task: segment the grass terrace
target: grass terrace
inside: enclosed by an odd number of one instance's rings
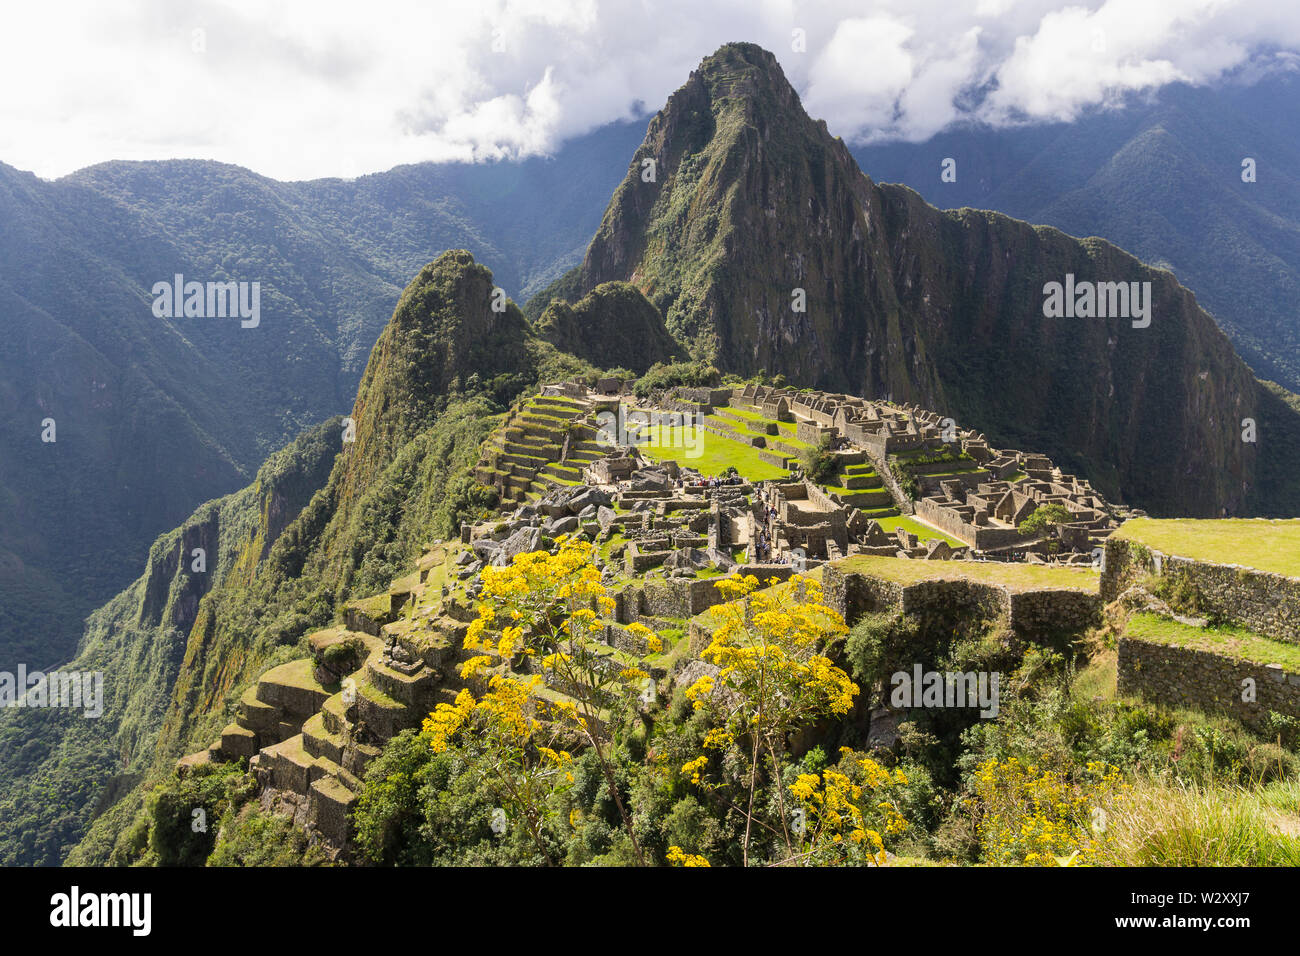
[[[881,528],[887,532],[892,533],[900,527],[915,535],[922,541],[941,540],[955,548],[962,548],[967,547],[966,543],[944,533],[907,516],[899,515],[893,517],[879,517],[875,518]],[[896,513],[894,509],[886,509],[892,513]]]
[[[1125,629],[1125,636],[1152,642],[1212,652],[1240,660],[1263,664],[1281,664],[1288,672],[1300,672],[1300,646],[1283,643],[1241,628],[1229,627],[1199,628],[1151,613],[1141,613],[1132,615]]]
[[[727,406],[718,417],[737,416],[761,425],[774,424],[778,427],[778,435],[774,436],[783,443],[795,448],[808,450],[814,448],[811,444],[796,438],[796,423],[786,422],[766,417],[760,411],[742,406]]]
[[[858,573],[907,585],[929,580],[965,580],[998,585],[1014,590],[1042,590],[1049,589],[1097,592],[1100,575],[1092,569],[996,562],[950,561],[941,562],[863,555],[856,555],[834,563],[843,573]]]
[[[1169,519],[1135,518],[1125,522],[1115,534],[1115,538],[1134,541],[1163,553],[1219,564],[1236,564],[1300,579],[1300,519]]]
[[[753,481],[781,479],[788,477],[788,472],[761,459],[757,449],[696,427],[656,425],[643,430],[650,440],[638,448],[646,458],[657,461],[675,460],[680,466],[692,468],[707,476],[721,476],[733,466],[743,478]]]

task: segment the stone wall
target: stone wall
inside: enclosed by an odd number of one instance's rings
[[[906,614],[949,614],[960,616],[974,614],[988,618],[1002,618],[1019,637],[1052,644],[1063,635],[1076,634],[1101,623],[1102,602],[1098,594],[1068,589],[1012,590],[1000,585],[956,579],[923,581],[905,585],[857,572],[845,573],[841,567],[827,565],[823,579],[827,603],[844,616],[850,626],[864,614],[894,611]]]
[[[1015,632],[1025,637],[1048,637],[1068,633],[1076,633],[1101,625],[1103,604],[1098,594],[1066,589],[1059,590],[1010,591],[1010,625]]]
[[[912,499],[907,496],[889,468],[889,464],[882,439],[878,444],[872,444],[868,441],[859,442],[862,446],[873,468],[891,495],[895,505],[903,514],[914,514],[915,506]]]
[[[795,436],[797,440],[816,446],[818,445],[823,435],[835,435],[835,428],[824,425],[806,421],[798,421]]]
[[[647,618],[689,618],[725,601],[725,596],[717,586],[720,577],[702,579],[687,579],[659,581],[630,586],[622,592],[622,604],[616,607],[615,618],[620,623],[629,623]],[[741,565],[736,568],[739,575],[754,574],[765,588],[773,577],[779,582],[787,581],[795,571],[790,565]]]
[[[1119,641],[1118,662],[1118,692],[1125,695],[1139,695],[1149,701],[1170,706],[1183,706],[1230,715],[1257,729],[1267,729],[1269,711],[1300,718],[1300,674],[1286,672],[1283,668],[1244,661],[1207,651],[1124,637]],[[1242,700],[1247,680],[1254,680],[1254,701]]]
[[[977,526],[965,521],[959,513],[928,500],[922,499],[915,503],[915,514],[921,518],[978,550],[991,550],[1010,547],[1032,540],[1032,536],[1027,537],[1014,528],[987,527]]]
[[[951,536],[960,540],[973,547],[976,546],[978,527],[963,520],[962,516],[953,510],[941,506],[932,501],[923,498],[915,502],[914,511],[915,515],[933,525]]]
[[[1112,537],[1107,540],[1101,586],[1102,596],[1109,602],[1145,573],[1157,574],[1196,594],[1198,612],[1288,643],[1300,643],[1300,580],[1235,565],[1219,564],[1167,555],[1125,539]]]

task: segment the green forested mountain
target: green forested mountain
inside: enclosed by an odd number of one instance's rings
[[[341,601],[382,588],[418,554],[424,541],[456,529],[462,516],[491,503],[469,476],[481,443],[513,397],[543,379],[595,371],[535,336],[513,302],[502,313],[492,309],[495,278],[467,252],[454,250],[423,269],[406,289],[367,363],[352,411],[356,441],[346,442],[340,417],[311,430],[266,462],[253,486],[202,507],[182,527],[159,538],[139,579],[92,616],[71,669],[101,669],[105,674],[105,716],[94,721],[57,711],[19,710],[0,713],[0,831],[22,836],[0,843],[0,863],[59,863],[94,819],[99,819],[79,853],[81,862],[104,863],[142,797],[136,785],[213,736],[247,684],[273,663],[299,654],[298,639],[332,618]],[[208,578],[197,579],[179,559],[201,543],[216,554]]]
[[[549,302],[537,321],[537,332],[561,350],[607,366],[616,366],[643,373],[656,363],[669,363],[685,356],[685,351],[667,330],[662,315],[634,285],[622,282],[611,282],[598,286],[572,304],[562,299]]]
[[[199,502],[231,492],[249,479],[266,455],[298,432],[349,407],[368,354],[409,277],[443,249],[465,247],[493,266],[505,291],[521,296],[540,287],[577,259],[599,218],[599,206],[620,175],[642,129],[634,123],[609,126],[561,150],[555,159],[481,165],[409,166],[351,181],[275,182],[238,167],[208,162],[106,163],[50,183],[0,164],[0,449],[0,668],[49,665],[71,654],[84,616],[129,581],[155,535],[183,520]],[[188,280],[260,282],[261,323],[244,329],[236,319],[158,319],[152,313],[151,287],[180,273]],[[40,441],[45,418],[56,422],[55,443]]]
[[[154,746],[178,678],[193,663],[186,644],[208,594],[248,583],[290,519],[301,511],[324,482],[340,446],[341,419],[336,418],[305,433],[266,461],[249,487],[200,507],[184,524],[159,537],[150,548],[144,570],[131,585],[89,616],[76,658],[66,669],[103,672],[104,714],[96,719],[83,717],[81,711],[58,709],[7,709],[0,713],[0,830],[7,836],[0,844],[0,863],[59,863],[79,838],[97,802],[105,805],[129,790],[152,764]],[[206,550],[206,573],[192,573],[192,549]],[[267,626],[293,627],[293,620],[267,622]],[[231,658],[224,666],[239,667],[239,661]]]
[[[669,330],[699,358],[744,376],[766,371],[821,388],[908,400],[980,425],[997,444],[1037,448],[1086,475],[1110,497],[1165,514],[1293,514],[1300,510],[1300,484],[1293,469],[1300,419],[1259,383],[1212,319],[1170,272],[1146,265],[1102,239],[1076,240],[1054,229],[971,209],[942,213],[906,187],[876,184],[861,172],[845,145],[805,113],[774,57],[756,46],[734,43],[708,58],[653,120],[580,265],[529,306],[534,312],[553,294],[572,299],[614,279],[633,283],[663,312]],[[1152,320],[1138,328],[1131,317],[1045,318],[1043,287],[1069,276],[1083,283],[1149,283]],[[1241,441],[1244,419],[1270,422],[1258,445]]]
[[[1150,99],[1134,101],[1123,109],[1098,111],[1070,123],[1000,129],[965,128],[943,133],[924,143],[861,146],[851,149],[860,166],[878,181],[906,183],[940,208],[991,208],[1026,221],[1052,225],[1074,236],[1100,235],[1151,264],[1170,269],[1227,332],[1237,350],[1259,376],[1300,391],[1300,113],[1294,106],[1300,93],[1300,78],[1293,70],[1211,87],[1172,85]],[[946,157],[956,160],[955,182],[941,182],[941,164]],[[1255,182],[1242,181],[1245,158],[1255,159]]]

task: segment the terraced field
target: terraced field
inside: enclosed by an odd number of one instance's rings
[[[846,573],[860,573],[904,584],[911,584],[926,580],[959,579],[1001,585],[1010,589],[1062,589],[1095,592],[1098,588],[1099,574],[1091,569],[1016,563],[964,561],[941,562],[863,555],[856,555],[838,562],[836,566]]]
[[[788,477],[789,471],[762,459],[757,448],[695,426],[679,426],[657,425],[643,430],[648,441],[639,448],[646,458],[658,461],[676,461],[679,465],[692,468],[707,476],[721,476],[733,467],[745,478],[753,481],[774,480]]]
[[[606,451],[596,440],[597,428],[588,419],[591,408],[588,403],[557,396],[537,396],[515,409],[485,445],[483,457],[475,471],[478,481],[498,488],[504,499],[516,501],[536,500],[552,486],[581,484],[582,469]]]
[[[1300,577],[1300,519],[1243,518],[1239,519],[1170,519],[1134,518],[1124,523],[1115,534],[1116,538],[1136,541],[1162,553],[1222,564],[1238,564],[1291,577]]]
[[[1172,619],[1148,613],[1141,613],[1132,615],[1125,629],[1125,636],[1147,641],[1213,652],[1240,660],[1263,664],[1278,664],[1293,672],[1300,672],[1300,647],[1274,640],[1242,628],[1233,627],[1205,628],[1188,625]]]
[[[641,448],[644,455],[655,460],[672,460],[711,476],[721,475],[733,467],[744,477],[752,481],[777,480],[787,477],[791,467],[797,467],[801,454],[814,448],[811,444],[796,437],[796,424],[768,418],[757,408],[733,405],[719,408],[704,418],[705,427],[654,426],[643,430],[649,442]],[[845,465],[831,482],[820,486],[848,506],[857,508],[870,518],[896,518],[899,514],[885,485],[869,462]],[[922,539],[937,537],[937,532],[917,526]]]

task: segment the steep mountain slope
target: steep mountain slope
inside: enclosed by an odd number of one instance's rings
[[[684,351],[668,332],[661,314],[635,287],[627,283],[613,282],[600,285],[572,305],[562,300],[551,302],[537,321],[537,333],[561,350],[602,365],[623,367],[640,374],[658,362],[667,363],[684,356]]]
[[[235,494],[204,504],[184,524],[160,537],[150,549],[147,565],[136,581],[89,617],[77,657],[62,670],[103,673],[103,715],[92,719],[73,709],[5,709],[0,712],[0,833],[0,864],[58,864],[80,836],[92,813],[134,785],[151,764],[154,745],[178,675],[187,667],[186,638],[208,593],[246,583],[287,525],[325,481],[339,448],[340,424],[337,418],[307,432],[266,461],[253,483]],[[206,571],[194,573],[194,548],[204,548]]]
[[[1213,321],[1169,272],[1153,269],[1103,241],[1080,241],[995,214],[938,211],[906,188],[877,185],[861,173],[845,145],[807,116],[773,56],[754,45],[733,44],[708,58],[654,119],[580,266],[539,297],[582,295],[604,282],[623,279],[637,286],[664,314],[669,329],[698,356],[743,376],[766,371],[825,388],[919,402],[984,428],[995,442],[1036,447],[1089,476],[1109,496],[1161,513],[1203,514],[1300,511],[1300,486],[1291,476],[1259,478],[1258,447],[1241,440],[1243,418],[1260,419],[1264,392]],[[1044,287],[1069,275],[1082,282],[1151,282],[1152,321],[1142,328],[1129,318],[1045,318]],[[1270,440],[1279,450],[1300,434],[1300,418],[1279,411]]]
[[[926,143],[864,146],[851,149],[860,166],[879,181],[906,183],[940,208],[974,207],[994,209],[1031,222],[1053,225],[1072,235],[1100,235],[1148,261],[1171,269],[1225,329],[1238,351],[1259,375],[1300,390],[1300,170],[1300,118],[1293,106],[1300,91],[1300,74],[1281,71],[1253,82],[1196,88],[1173,84],[1148,101],[1134,101],[1122,110],[1099,111],[1068,124],[1005,129],[965,128],[941,134]],[[939,170],[945,157],[956,160],[956,182],[942,182]],[[1249,156],[1256,162],[1256,181],[1242,181],[1242,161]]]
[[[237,167],[208,162],[106,163],[49,183],[0,164],[0,316],[6,331],[0,349],[0,541],[0,668],[48,665],[71,654],[84,616],[129,581],[157,533],[182,521],[199,502],[236,490],[269,453],[301,430],[348,407],[373,344],[410,276],[443,249],[466,247],[498,267],[498,280],[509,292],[536,289],[576,261],[600,218],[599,199],[615,185],[624,158],[641,136],[640,124],[614,124],[561,150],[555,159],[479,165],[409,166],[351,181],[278,183]],[[242,328],[238,319],[156,318],[151,287],[180,273],[188,280],[260,282],[262,319],[256,328]],[[56,420],[56,442],[40,441],[45,418]]]

